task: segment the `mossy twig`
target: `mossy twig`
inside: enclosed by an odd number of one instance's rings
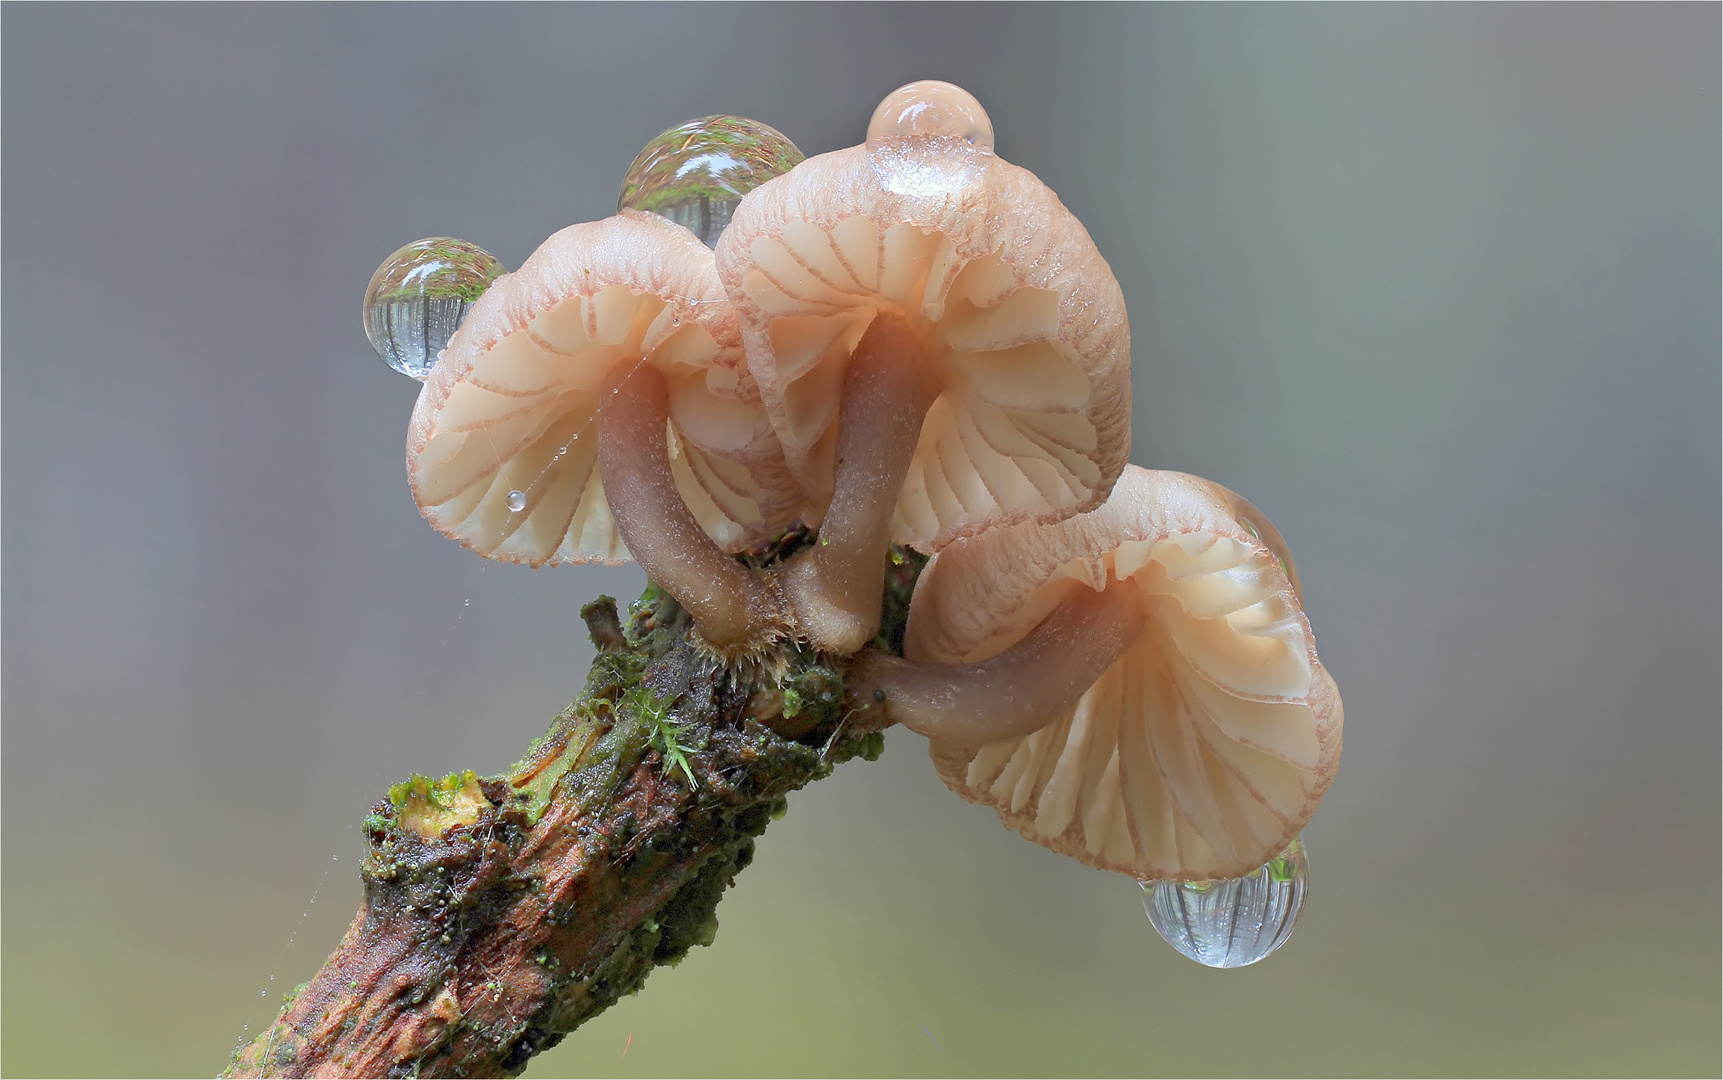
[[[690,640],[688,616],[665,594],[651,586],[624,627],[612,599],[602,597],[581,611],[598,651],[585,691],[505,775],[487,779],[462,771],[436,781],[419,776],[394,786],[365,821],[370,849],[362,865],[364,903],[337,950],[311,981],[294,991],[268,1029],[237,1051],[227,1076],[507,1076],[624,995],[638,991],[652,969],[714,940],[717,903],[736,874],[751,862],[755,838],[783,810],[786,796],[852,757],[877,758],[883,744],[877,715],[844,707],[842,665],[792,647],[745,670],[721,668]],[[901,642],[902,620],[920,560],[899,552],[888,573],[882,648]]]

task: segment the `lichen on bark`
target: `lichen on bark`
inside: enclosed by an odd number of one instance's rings
[[[784,808],[787,795],[855,757],[876,759],[883,745],[880,712],[844,699],[845,662],[787,644],[774,655],[743,668],[722,667],[692,637],[686,612],[652,585],[623,622],[612,599],[603,597],[581,610],[598,651],[583,693],[505,775],[481,779],[469,771],[397,783],[366,819],[363,904],[339,947],[311,981],[294,991],[271,1026],[236,1052],[227,1076],[508,1076],[619,998],[639,990],[651,971],[713,941],[722,893],[753,858],[754,840]],[[921,556],[895,549],[887,571],[884,624],[875,647],[896,651]],[[755,560],[770,563],[809,538],[791,533]]]

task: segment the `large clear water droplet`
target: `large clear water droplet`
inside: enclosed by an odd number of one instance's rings
[[[870,122],[867,141],[868,160],[884,191],[915,199],[964,199],[964,192],[979,189],[994,161],[992,126],[980,104],[968,92],[949,83],[929,80],[902,86],[879,103]]]
[[[1266,516],[1260,510],[1238,493],[1217,484],[1226,499],[1230,511],[1248,533],[1257,539],[1277,557],[1297,596],[1302,600],[1302,591],[1296,567],[1284,538]]]
[[[867,137],[870,146],[889,139],[920,136],[954,137],[983,151],[991,152],[995,144],[991,121],[977,99],[961,87],[940,80],[922,80],[898,88],[881,101],[870,120]]]
[[[514,489],[507,493],[505,501],[508,509],[513,512],[518,512],[524,509],[527,501],[525,492],[519,489]]]
[[[367,289],[362,312],[366,335],[380,357],[396,371],[424,380],[473,303],[505,269],[485,250],[460,239],[435,237],[416,241],[397,250],[379,266]]]
[[[743,195],[769,180],[786,172],[804,159],[804,155],[789,139],[767,125],[739,116],[721,115],[695,119],[667,130],[648,143],[627,171],[617,210],[634,209],[656,213],[689,229],[709,246],[714,246]]]
[[[1295,840],[1283,853],[1244,877],[1206,881],[1140,881],[1149,919],[1161,936],[1184,956],[1214,968],[1237,968],[1259,962],[1284,944],[1292,932],[1305,895],[1308,870],[1306,851],[1302,840]]]

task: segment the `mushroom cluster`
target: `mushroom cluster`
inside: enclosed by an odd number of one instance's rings
[[[1290,849],[1334,776],[1341,744],[1341,701],[1316,652],[1293,563],[1276,530],[1242,498],[1206,480],[1130,466],[1130,333],[1121,289],[1087,231],[1041,181],[994,153],[991,125],[976,99],[948,83],[906,85],[879,104],[863,145],[806,159],[771,128],[735,117],[707,117],[664,133],[635,161],[616,216],[558,231],[517,270],[491,280],[444,343],[425,324],[417,339],[428,368],[408,434],[408,474],[415,500],[432,525],[484,556],[536,565],[633,559],[687,610],[713,657],[732,664],[795,648],[815,649],[848,670],[848,704],[927,735],[940,777],[964,798],[994,806],[1006,824],[1049,848],[1146,882],[1240,878]],[[902,657],[874,649],[890,544],[932,556],[914,589]],[[818,532],[813,544],[767,567],[735,557],[799,523]]]

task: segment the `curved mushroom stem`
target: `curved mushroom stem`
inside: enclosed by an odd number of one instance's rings
[[[846,655],[862,649],[878,632],[890,520],[919,439],[922,422],[941,390],[930,355],[905,316],[884,308],[877,313],[852,354],[845,373],[839,415],[833,496],[814,549],[784,568],[781,578],[803,635],[817,648]]]
[[[1100,593],[1084,588],[1056,608],[1017,644],[985,662],[957,665],[916,663],[872,651],[857,661],[846,680],[851,706],[885,708],[888,719],[922,734],[970,746],[1034,732],[1074,704],[1124,652],[1143,630],[1145,614],[1140,594],[1132,584],[1116,582]]]
[[[696,521],[678,491],[670,466],[667,443],[668,387],[661,372],[642,362],[617,383],[606,396],[598,412],[599,466],[609,508],[628,550],[650,579],[665,589],[690,613],[702,637],[720,653],[734,655],[761,647],[783,630],[787,619],[772,583],[723,553]]]

